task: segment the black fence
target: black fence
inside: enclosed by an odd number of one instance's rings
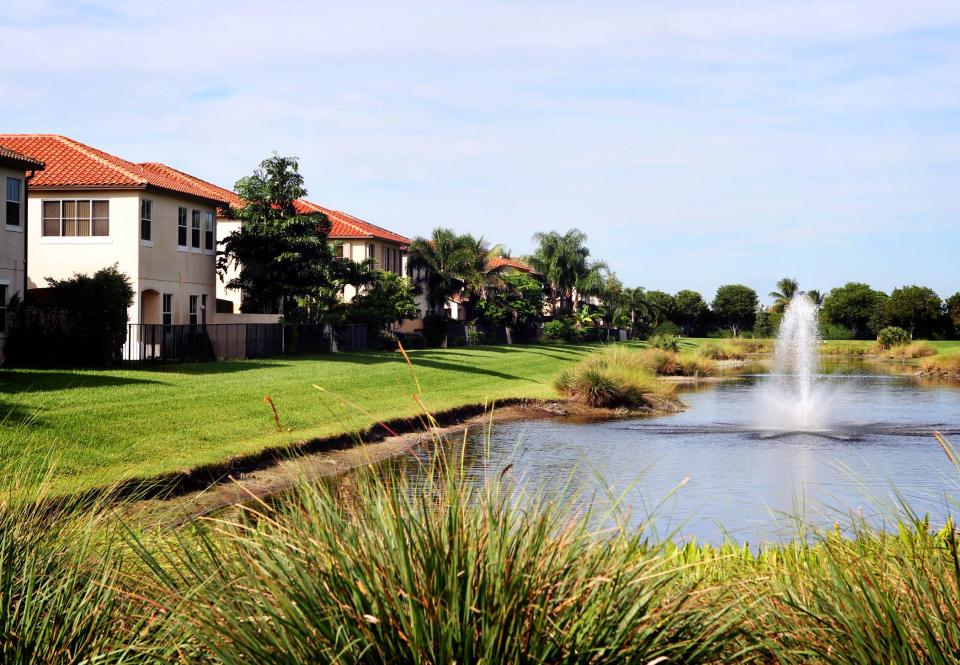
[[[288,353],[311,353],[329,350],[329,339],[320,325],[283,326],[279,324],[232,323],[226,324],[169,325],[153,324],[129,324],[126,341],[123,347],[123,361],[129,363],[164,363],[213,361],[219,359],[239,359],[278,356]]]

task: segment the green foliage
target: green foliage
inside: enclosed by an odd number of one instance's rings
[[[576,326],[573,321],[567,318],[551,320],[545,324],[543,330],[543,336],[546,341],[556,342],[577,343],[583,340],[581,329]]]
[[[574,228],[563,234],[553,231],[546,233],[537,233],[532,237],[538,246],[529,259],[530,265],[546,280],[550,288],[550,305],[554,314],[571,312],[574,306],[573,295],[575,288],[582,294],[596,294],[602,287],[601,275],[607,270],[606,263],[590,260],[590,252],[586,245],[587,236],[578,229]]]
[[[782,313],[790,302],[799,292],[799,284],[797,280],[790,278],[782,278],[777,283],[777,291],[773,291],[769,293],[770,297],[774,298],[774,302],[770,311]]]
[[[430,238],[417,237],[412,240],[408,249],[408,273],[415,279],[415,283],[424,285],[427,302],[434,315],[442,313],[447,302],[455,295],[466,289],[468,297],[482,292],[488,280],[488,260],[492,251],[483,240],[468,234],[458,234],[451,229],[435,228]]]
[[[882,349],[889,349],[892,347],[905,344],[909,342],[911,338],[910,333],[902,328],[894,326],[889,326],[880,330],[877,335],[877,340],[878,346]]]
[[[423,316],[423,334],[424,340],[427,346],[436,348],[437,347],[445,346],[449,330],[450,320],[445,314],[435,314],[431,313]]]
[[[659,349],[665,351],[670,351],[675,352],[679,351],[680,338],[675,335],[667,333],[662,333],[651,336],[647,341],[648,345],[653,348]]]
[[[703,331],[708,326],[710,313],[707,305],[700,293],[690,290],[680,290],[673,298],[674,316],[684,335],[691,336]]]
[[[544,304],[543,287],[536,279],[522,272],[502,274],[502,288],[488,291],[486,298],[478,303],[477,309],[481,324],[492,331],[502,326],[508,326],[521,335],[531,336],[541,322]]]
[[[656,329],[668,321],[673,321],[677,316],[677,305],[673,295],[662,291],[652,290],[646,292],[646,300],[650,303],[651,328]]]
[[[135,293],[127,276],[116,265],[96,271],[92,276],[77,273],[71,278],[60,280],[48,279],[49,289],[32,293],[30,302],[15,301],[11,303],[6,363],[10,366],[110,366],[120,361],[127,334],[128,308],[133,304]]]
[[[739,335],[741,331],[752,328],[755,322],[758,300],[756,292],[752,289],[746,286],[738,284],[720,286],[712,303],[712,309],[720,325],[729,328],[734,336]]]
[[[379,334],[392,325],[400,323],[403,319],[415,319],[420,316],[415,301],[415,292],[408,280],[391,272],[377,270],[372,281],[368,283],[360,294],[356,295],[348,305],[348,320],[352,323],[365,323],[373,334]]]
[[[960,293],[959,291],[946,299],[944,304],[947,315],[955,328],[955,335],[960,336]]]
[[[769,338],[776,335],[776,328],[774,327],[772,313],[766,310],[760,310],[757,314],[753,332],[755,337],[762,338]]]
[[[222,241],[223,250],[218,258],[218,269],[222,275],[231,265],[239,269],[238,275],[227,283],[228,288],[240,290],[245,298],[241,308],[245,312],[280,312],[289,320],[296,320],[298,304],[306,297],[322,303],[322,292],[333,288],[334,257],[328,241],[330,222],[322,213],[298,214],[293,202],[306,194],[296,158],[274,156],[263,161],[254,174],[237,182],[236,191],[247,203],[236,214],[243,224]]]
[[[944,307],[938,295],[931,289],[914,285],[894,289],[886,306],[888,315],[892,323],[909,331],[911,338],[918,336],[928,337],[942,329],[945,316]]]
[[[656,362],[642,352],[631,351],[620,347],[608,347],[589,356],[570,369],[563,371],[553,383],[557,391],[569,399],[594,407],[616,407],[651,408],[667,410],[674,410],[678,404],[673,394],[673,386],[656,381],[651,365]]]
[[[884,293],[874,290],[864,283],[849,282],[843,286],[832,289],[824,299],[822,309],[828,323],[841,325],[849,329],[855,339],[861,339],[876,333],[886,325],[886,304],[888,297]]]
[[[850,340],[854,339],[854,334],[850,329],[843,325],[824,321],[822,316],[819,328],[821,338],[825,340]]]

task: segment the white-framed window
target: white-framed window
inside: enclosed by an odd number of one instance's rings
[[[146,242],[152,242],[152,200],[141,199],[140,206],[140,240]]]
[[[166,293],[162,295],[162,324],[165,326],[170,326],[173,322],[173,294]]]
[[[201,246],[201,211],[194,210],[192,211],[191,228],[191,244],[193,248],[199,250]]]
[[[200,312],[201,320],[201,324],[206,325],[207,321],[208,294],[201,294]]]
[[[83,200],[42,200],[42,235],[46,237],[109,237],[109,200],[104,200],[82,199]]]
[[[187,248],[187,208],[183,207],[178,207],[177,243],[178,248]]]
[[[205,236],[205,250],[212,253],[215,247],[215,215],[211,212],[205,212],[205,224],[204,228]]]
[[[22,190],[22,183],[19,178],[7,177],[5,185],[5,203],[6,225],[12,227],[21,227]]]
[[[188,303],[188,321],[190,325],[197,325],[198,321],[198,301],[199,299],[197,295],[190,295]]]
[[[0,333],[6,332],[7,308],[7,297],[8,285],[4,283],[0,283]]]

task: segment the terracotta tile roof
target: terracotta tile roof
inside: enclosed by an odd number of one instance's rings
[[[0,145],[0,163],[17,168],[36,171],[43,170],[44,166],[42,162]]]
[[[534,272],[533,268],[527,264],[517,259],[505,257],[495,257],[488,262],[488,268],[493,269],[506,266],[522,272],[530,273]]]
[[[32,189],[79,188],[152,188],[191,196],[219,203],[225,202],[210,191],[195,186],[190,177],[178,177],[165,170],[156,169],[151,165],[133,163],[63,136],[48,134],[0,134],[0,144],[44,162],[46,169],[31,180]]]

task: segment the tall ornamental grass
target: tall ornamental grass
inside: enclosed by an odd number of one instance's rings
[[[622,407],[659,410],[675,410],[679,407],[674,388],[658,380],[651,369],[649,357],[642,352],[631,351],[622,347],[609,347],[592,354],[572,367],[560,373],[554,383],[555,389],[566,398],[593,407]],[[654,351],[654,353],[670,353]]]

